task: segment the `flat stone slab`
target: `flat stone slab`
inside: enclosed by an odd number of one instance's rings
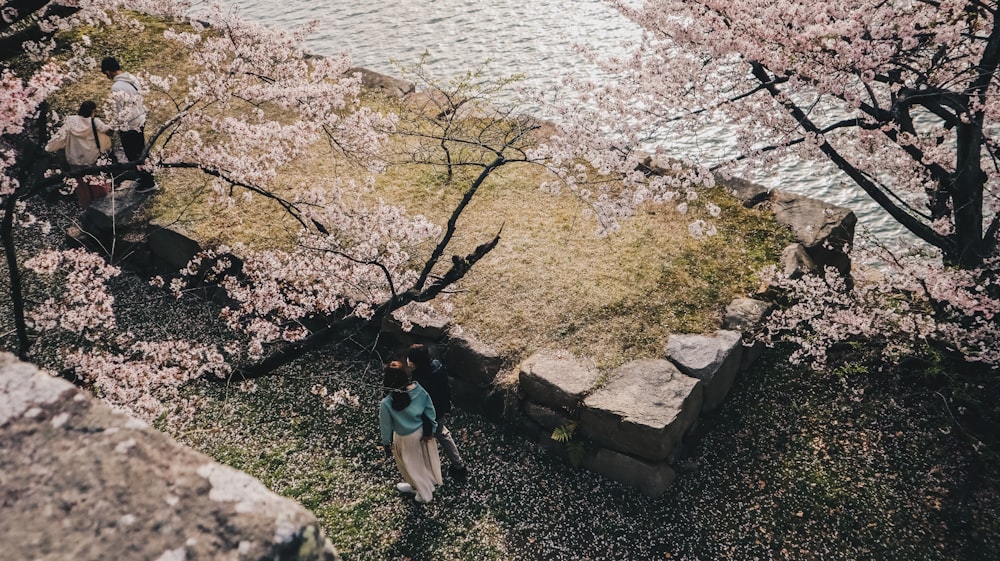
[[[142,422],[112,410],[88,394],[5,353],[0,353],[0,516],[0,541],[4,559],[46,560],[79,559],[140,559],[160,561],[207,559],[237,561],[267,559],[290,561],[332,561],[339,558],[312,514],[297,503],[274,494],[249,475],[216,462],[202,454],[181,445]]]
[[[518,382],[519,391],[530,401],[556,409],[575,409],[584,397],[594,386],[600,375],[599,371],[593,361],[576,358],[567,352],[543,351],[533,355],[524,361],[520,367]]]
[[[609,382],[586,398],[580,413],[580,427],[583,433],[604,447],[638,457],[651,462],[659,462],[668,458],[685,433],[695,422],[701,409],[703,397],[703,388],[700,380],[682,374],[671,361],[660,359],[647,359],[630,362],[610,373]]]
[[[701,380],[705,384],[703,407],[703,411],[711,411],[721,403],[732,386],[739,371],[743,349],[742,334],[737,331],[720,330],[709,336],[698,334],[671,334],[666,345],[666,356],[685,374]]]

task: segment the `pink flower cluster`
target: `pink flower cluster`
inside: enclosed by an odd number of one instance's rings
[[[118,268],[107,264],[102,257],[83,249],[72,249],[60,251],[49,251],[34,256],[25,262],[23,266],[39,275],[53,277],[49,282],[59,285],[56,295],[48,297],[39,305],[28,311],[27,318],[33,328],[41,332],[60,330],[79,335],[90,341],[97,341],[116,329],[116,319],[113,311],[114,297],[108,292],[107,281],[121,273]]]
[[[1000,288],[997,284],[996,271],[1000,260],[995,258],[979,269],[965,270],[947,266],[916,252],[901,257],[884,251],[867,257],[880,260],[880,270],[870,270],[867,276],[856,275],[854,286],[849,291],[845,280],[833,269],[827,269],[825,276],[805,276],[794,280],[783,277],[776,269],[770,271],[768,280],[786,293],[793,303],[788,307],[774,312],[762,337],[768,344],[782,339],[798,345],[791,358],[797,363],[804,362],[818,368],[825,366],[829,349],[835,344],[847,341],[867,341],[884,346],[886,357],[924,354],[931,346],[946,347],[969,360],[1000,367]],[[865,251],[856,251],[855,259],[865,256]]]
[[[200,254],[171,286],[178,297],[191,281],[204,278],[223,287],[234,304],[223,310],[222,317],[229,327],[250,337],[246,350],[248,358],[261,358],[268,344],[301,340],[310,333],[309,320],[319,317],[327,318],[351,316],[370,317],[374,308],[412,286],[419,276],[413,267],[411,250],[439,236],[440,228],[421,216],[408,216],[403,209],[382,203],[371,205],[349,200],[338,188],[309,192],[309,219],[324,224],[328,233],[302,229],[294,250],[253,251],[243,246],[214,248]],[[239,261],[238,273],[230,269]]]

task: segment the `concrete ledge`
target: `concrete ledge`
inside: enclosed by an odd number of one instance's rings
[[[112,410],[88,394],[5,353],[0,353],[0,478],[0,540],[4,559],[44,560],[68,559],[231,560],[333,561],[339,559],[332,545],[326,540],[314,516],[297,503],[268,491],[258,480],[181,445],[142,422]]]

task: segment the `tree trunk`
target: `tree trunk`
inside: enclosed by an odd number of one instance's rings
[[[15,194],[11,194],[7,198],[4,205],[4,214],[0,226],[0,242],[2,242],[7,264],[10,287],[9,293],[12,301],[12,311],[18,343],[17,355],[19,359],[26,360],[30,345],[25,318],[22,280],[17,259],[16,249],[13,237],[13,222],[17,198]]]
[[[240,381],[264,377],[270,375],[279,368],[313,351],[326,346],[339,337],[349,333],[359,331],[371,325],[370,321],[353,315],[316,332],[301,341],[290,344],[275,352],[253,365],[237,370],[231,380]],[[378,315],[374,317],[382,317]]]
[[[950,191],[953,207],[955,231],[955,254],[945,258],[962,268],[967,269],[975,268],[982,264],[984,258],[983,227],[983,191],[987,178],[980,165],[981,151],[979,129],[973,125],[963,125],[958,128],[956,163],[956,171]]]

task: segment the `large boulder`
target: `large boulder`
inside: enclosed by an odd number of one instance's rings
[[[705,385],[703,405],[703,411],[707,412],[716,408],[723,400],[732,386],[739,371],[743,349],[741,333],[737,331],[719,330],[710,336],[695,334],[670,334],[666,347],[666,356],[685,374],[701,380]]]
[[[541,351],[526,359],[520,366],[518,385],[520,393],[528,400],[556,409],[573,410],[598,380],[600,373],[593,361],[576,358],[567,352]]]
[[[845,249],[853,243],[857,218],[850,209],[829,204],[819,200],[800,196],[779,190],[771,191],[770,204],[771,210],[778,222],[790,227],[794,236],[804,247],[816,265],[822,269],[828,266],[833,266],[846,276],[850,271],[850,259]]]
[[[3,500],[0,504],[0,538],[4,559],[60,560],[65,559],[143,559],[163,561],[193,559],[312,561],[332,561],[339,557],[324,536],[316,518],[299,504],[270,492],[257,480],[179,444],[144,423],[117,412],[69,384],[3,353],[0,357],[0,474]]]
[[[625,364],[611,373],[607,384],[596,390],[584,400],[584,406],[580,411],[580,428],[584,434],[604,447],[658,463],[668,458],[687,430],[695,423],[702,406],[703,388],[699,380],[682,374],[670,361],[657,359],[644,359]]]

